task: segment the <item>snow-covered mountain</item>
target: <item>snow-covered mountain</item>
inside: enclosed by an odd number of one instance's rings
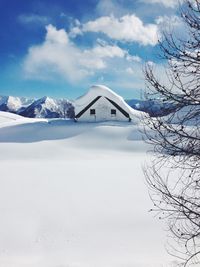
[[[3,96],[0,96],[0,111],[7,111],[11,112],[16,113],[23,107],[26,107],[31,104],[34,100],[32,99],[27,98],[23,97],[4,96]]]
[[[29,106],[19,113],[21,115],[26,117],[35,118],[65,118],[65,117],[69,118],[73,118],[74,116],[74,109],[72,103],[65,99],[58,99],[58,100],[50,98],[46,96],[42,98],[35,101]]]
[[[129,99],[131,100],[126,100],[127,104],[131,106],[134,109],[148,113],[149,115],[153,117],[160,116],[165,116],[173,112],[177,109],[177,106],[176,106],[172,103],[161,100],[163,99],[149,100],[145,100]]]
[[[65,99],[55,99],[47,97],[46,96],[37,100],[27,98],[23,97],[3,96],[0,96],[0,111],[5,111],[18,114],[24,116],[24,117],[37,118],[73,118],[74,116],[74,108],[72,104],[69,100]]]

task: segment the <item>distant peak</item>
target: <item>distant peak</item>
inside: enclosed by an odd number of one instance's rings
[[[35,103],[39,104],[40,102],[40,104],[48,102],[50,102],[55,101],[53,99],[47,96],[45,96],[35,101]]]
[[[39,99],[42,101],[46,101],[51,99],[47,96],[45,96]]]

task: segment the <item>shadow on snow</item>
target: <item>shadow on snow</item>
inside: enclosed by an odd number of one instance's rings
[[[29,123],[25,123],[16,125],[7,126],[0,128],[0,143],[29,143],[43,141],[65,139],[72,138],[85,132],[90,131],[98,127],[103,126],[108,127],[110,126],[115,127],[129,127],[134,124],[127,122],[113,122],[111,121],[107,122],[89,123],[77,122],[77,123],[72,120],[53,119],[55,120],[33,122]]]

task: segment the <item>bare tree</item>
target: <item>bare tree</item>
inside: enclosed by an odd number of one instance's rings
[[[162,82],[156,74],[153,65],[147,64],[144,72],[147,84],[146,99],[158,98],[168,102],[176,107],[176,111],[166,116],[153,118],[147,115],[144,120],[146,126],[145,134],[149,143],[153,144],[155,155],[152,165],[145,169],[146,178],[150,189],[150,194],[155,207],[151,210],[158,211],[160,219],[165,219],[168,223],[168,229],[173,241],[177,241],[175,245],[171,246],[170,253],[180,258],[180,262],[185,266],[194,263],[200,264],[200,4],[199,0],[186,0],[181,8],[181,16],[183,21],[185,34],[183,38],[175,36],[172,30],[165,30],[159,43],[162,57],[167,63],[165,75],[168,81]]]

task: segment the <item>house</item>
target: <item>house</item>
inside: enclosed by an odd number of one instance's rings
[[[135,111],[126,103],[122,97],[118,95],[106,86],[100,85],[96,85],[91,87],[89,91],[84,95],[78,98],[74,103],[75,107],[75,120],[78,121],[92,122],[109,121],[131,121],[133,113],[138,111]]]

